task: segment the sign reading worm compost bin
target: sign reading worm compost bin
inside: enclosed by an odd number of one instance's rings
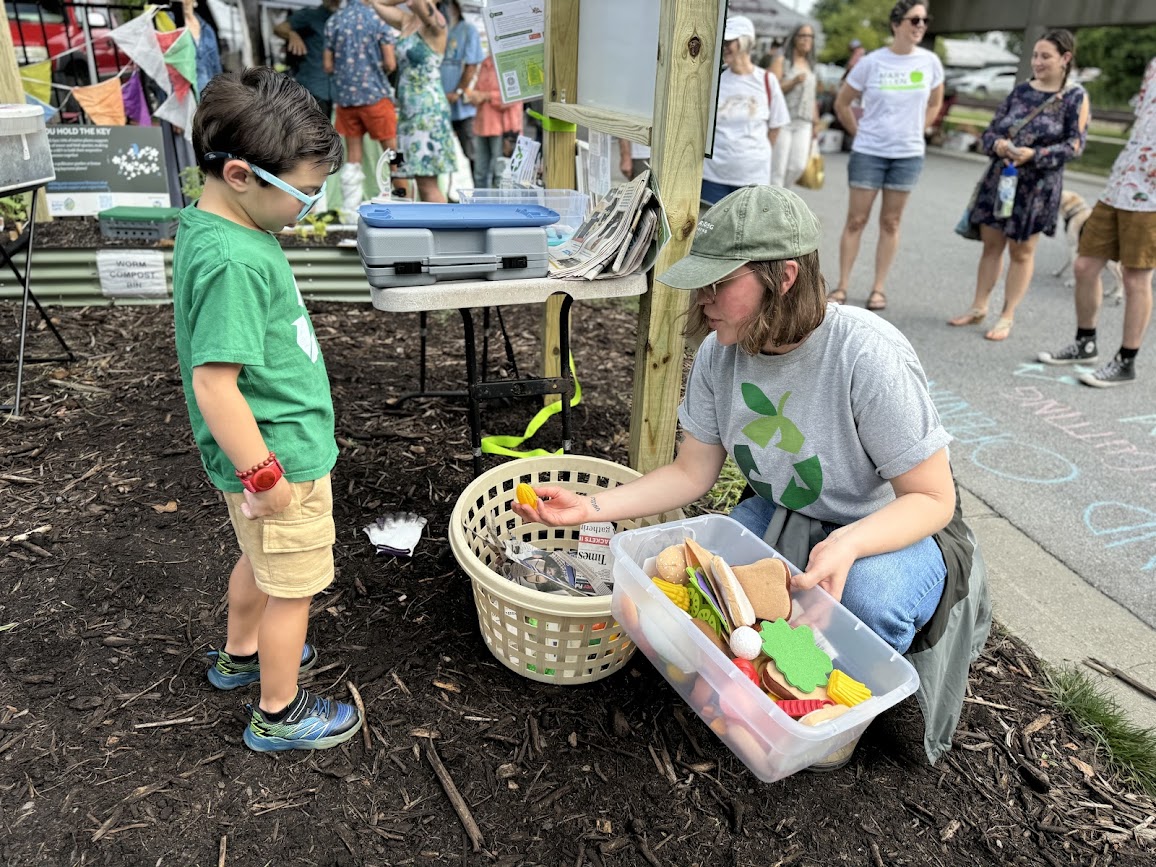
[[[57,179],[46,186],[50,213],[54,216],[92,216],[103,210],[118,206],[165,207],[170,205],[161,128],[133,126],[86,126],[66,124],[54,124],[46,127]]]
[[[97,251],[97,264],[102,294],[108,297],[166,297],[169,293],[162,251],[157,250],[112,248]]]

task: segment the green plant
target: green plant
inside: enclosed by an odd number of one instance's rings
[[[30,198],[29,194],[20,194],[0,198],[0,218],[5,223],[11,222],[25,224],[29,218],[29,212]]]
[[[180,171],[179,178],[181,187],[181,191],[185,198],[191,201],[197,199],[203,194],[204,186],[204,177],[199,167],[192,165],[186,167]]]
[[[1075,722],[1078,728],[1093,739],[1104,754],[1111,769],[1123,779],[1143,790],[1150,796],[1156,796],[1156,729],[1142,728],[1131,722],[1115,700],[1085,674],[1072,668],[1048,666],[1044,671],[1048,685],[1056,701]]]
[[[704,497],[687,507],[687,514],[721,513],[728,514],[738,503],[748,482],[731,458],[728,457],[723,466],[717,482]]]
[[[335,213],[331,211],[327,211],[320,214],[307,214],[303,219],[306,224],[308,224],[313,235],[317,240],[324,239],[327,235],[327,225],[333,222],[335,218]]]

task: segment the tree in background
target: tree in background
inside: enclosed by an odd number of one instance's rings
[[[868,52],[887,44],[891,37],[889,14],[895,0],[817,0],[811,11],[812,16],[821,22],[825,39],[825,46],[819,58],[822,62],[842,63],[850,55],[849,42],[858,38]]]
[[[1086,85],[1094,107],[1126,107],[1130,99],[1138,93],[1140,82],[1149,62],[1156,56],[1156,26],[1142,27],[1105,27],[1080,29],[1076,34],[1077,41],[1076,58],[1078,67],[1097,67],[1101,69],[1100,76]]]

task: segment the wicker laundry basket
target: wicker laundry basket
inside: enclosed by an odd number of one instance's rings
[[[518,483],[561,486],[582,494],[594,494],[640,477],[635,470],[598,458],[560,455],[511,461],[494,468],[478,477],[462,492],[451,515],[449,530],[451,548],[458,562],[471,579],[482,637],[493,654],[512,671],[539,682],[566,685],[594,682],[618,670],[632,655],[636,646],[611,615],[611,596],[581,597],[545,593],[521,586],[493,570],[498,557],[491,538],[524,540],[545,551],[577,549],[579,528],[524,524],[510,508]],[[679,518],[680,514],[615,522],[618,531]]]

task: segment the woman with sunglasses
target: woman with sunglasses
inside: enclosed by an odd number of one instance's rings
[[[935,646],[955,603],[967,597],[974,548],[960,511],[947,451],[950,437],[941,424],[912,345],[896,328],[864,310],[828,304],[819,259],[821,229],[817,218],[796,194],[780,187],[748,186],[724,198],[702,217],[689,254],[657,279],[694,294],[684,334],[702,339],[678,414],[683,435],[675,460],[631,482],[587,498],[560,486],[537,486],[538,504],[510,506],[524,520],[554,526],[618,520],[662,513],[693,503],[713,487],[729,454],[753,491],[730,515],[805,570],[790,579],[795,590],[822,586],[900,654]],[[942,703],[948,742],[961,706],[969,656],[960,651],[950,672],[958,689],[954,705]],[[849,759],[852,747],[822,761],[819,767],[832,768]]]
[[[711,205],[745,184],[770,184],[772,168],[772,149],[781,128],[785,127],[790,119],[782,90],[776,77],[755,65],[751,57],[755,41],[755,29],[750,19],[743,16],[733,16],[725,20],[723,58],[726,65],[719,78],[713,157],[704,163],[700,198],[704,204]]]
[[[982,138],[983,151],[993,157],[980,184],[970,215],[971,222],[978,225],[983,248],[977,270],[975,293],[971,309],[946,323],[955,327],[981,324],[987,316],[989,300],[1002,271],[1004,249],[1008,248],[1010,257],[1002,310],[996,324],[983,335],[990,341],[1004,341],[1010,335],[1018,305],[1027,294],[1034,268],[1034,255],[1041,233],[1054,236],[1061,203],[1064,164],[1082,153],[1090,110],[1088,97],[1081,85],[1067,83],[1074,59],[1075,39],[1070,31],[1059,29],[1046,33],[1032,48],[1033,78],[1016,86],[1000,107]],[[998,215],[999,187],[1002,173],[1009,164],[1017,167],[1016,183],[1010,215]]]
[[[817,79],[814,69],[816,61],[814,28],[809,24],[802,24],[795,28],[786,42],[784,52],[776,57],[770,69],[780,80],[790,118],[788,125],[781,128],[773,152],[772,184],[782,186],[795,183],[806,167],[818,122],[817,93]]]
[[[921,172],[925,153],[925,132],[939,112],[944,92],[944,67],[934,53],[920,47],[930,21],[926,3],[915,0],[900,0],[889,13],[893,42],[865,56],[848,75],[836,99],[835,112],[853,140],[848,169],[850,193],[848,212],[840,243],[840,272],[838,284],[829,299],[844,304],[863,233],[879,190],[883,190],[873,284],[865,305],[869,310],[882,311],[887,305],[885,283],[898,248],[900,224],[904,208]],[[858,98],[862,105],[862,117],[857,120],[850,106]]]

